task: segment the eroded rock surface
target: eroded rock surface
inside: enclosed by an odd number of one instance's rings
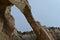
[[[18,32],[17,31],[14,26],[15,25],[15,21],[13,17],[10,12],[11,12],[11,10],[12,4],[7,0],[0,0],[0,40],[22,40],[22,37],[18,36]],[[15,29],[16,31],[14,31]],[[17,34],[15,34],[16,32]]]
[[[35,31],[35,33],[34,32],[27,32],[25,34],[24,33],[19,34],[15,28],[14,25],[15,25],[15,21],[12,15],[10,13],[11,11],[12,4],[8,0],[0,0],[0,40],[38,40],[39,39],[39,40],[60,40],[60,29],[53,28],[51,29],[51,28],[48,29],[38,25],[38,26],[36,25],[37,23],[35,21],[32,17],[31,11],[30,8],[27,5],[25,6],[24,11],[23,13],[25,13],[25,14],[24,14],[29,23],[30,22],[31,25],[34,30],[33,31]],[[19,7],[21,7],[18,5]],[[26,13],[28,13],[26,14]],[[39,27],[37,28],[37,27]],[[39,38],[37,39],[37,38]],[[23,6],[23,5],[22,5]],[[32,18],[32,19],[31,18]],[[33,20],[32,20],[33,19]],[[36,34],[36,35],[35,35]]]

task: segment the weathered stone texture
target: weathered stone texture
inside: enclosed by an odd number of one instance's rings
[[[3,27],[3,21],[0,16],[0,33],[2,31]]]
[[[34,19],[31,13],[30,7],[28,3],[27,0],[23,0],[24,1],[20,0],[20,1],[16,1],[17,0],[13,1],[13,0],[11,0],[11,3],[9,2],[9,0],[0,0],[0,40],[60,40],[60,30],[57,29],[47,29],[41,26],[40,24],[36,23],[36,21]],[[22,35],[18,33],[14,26],[15,25],[15,21],[13,17],[10,13],[11,12],[12,3],[15,4],[22,11],[23,14],[26,18],[29,23],[31,25],[32,28],[33,29],[34,33],[28,32],[26,34],[23,34]],[[19,3],[20,5],[18,5]],[[21,1],[22,1],[22,2]]]
[[[24,32],[22,36],[23,40],[36,40],[36,34],[35,36],[34,32],[30,31],[32,32]]]
[[[9,1],[5,0],[0,0],[0,40],[22,40],[22,37],[20,37],[19,38],[18,33],[14,26],[15,25],[15,21],[13,17],[10,12],[11,12],[11,9],[12,5]],[[16,31],[17,32],[14,31],[15,29]],[[12,35],[12,33],[13,33],[13,34]],[[18,34],[15,34],[16,33]]]
[[[53,36],[55,40],[60,40],[60,28],[50,28],[49,30],[50,32]]]
[[[9,36],[2,32],[0,32],[0,40],[9,40]]]

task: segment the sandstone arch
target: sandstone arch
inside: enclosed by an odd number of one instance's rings
[[[31,10],[29,4],[27,0],[23,0],[21,1],[22,0],[18,1],[14,0],[16,1],[10,0],[9,0],[11,3],[16,5],[18,9],[19,8],[23,14],[26,18],[28,22],[31,26],[37,37],[37,40],[42,40],[41,38],[40,38],[42,34],[40,36],[40,29],[41,25],[38,25],[34,19],[32,15]],[[46,34],[49,34],[45,32],[47,31],[42,30],[47,37],[48,38],[43,40],[52,40],[54,40]],[[18,6],[18,4],[19,4],[19,5]],[[40,27],[39,28],[39,26],[40,26]],[[41,27],[41,29],[42,29],[42,28]]]
[[[3,6],[4,9],[8,6],[12,5],[12,4],[16,5],[17,8],[21,10],[22,13],[26,18],[28,22],[31,26],[37,37],[37,40],[41,40],[41,38],[40,38],[42,34],[40,36],[40,29],[41,25],[38,25],[34,19],[31,12],[30,6],[27,0],[17,0],[19,1],[15,0],[7,0],[3,1],[5,0],[0,0],[0,1],[2,4],[3,5],[5,4],[4,8]],[[45,31],[42,30],[47,37],[47,40],[54,40],[49,37],[47,36],[49,35],[46,35]],[[10,2],[9,3],[9,1],[10,1]],[[5,11],[6,10],[4,10],[4,11]],[[40,27],[39,28],[39,26],[40,26]],[[44,40],[45,40],[45,39],[44,38]]]

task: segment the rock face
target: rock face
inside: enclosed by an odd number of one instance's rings
[[[47,28],[44,27],[48,33],[50,37],[51,36],[53,38],[55,39],[53,40],[60,40],[60,28],[49,28],[45,27]],[[32,31],[30,32],[26,32],[22,33],[22,36],[23,40],[36,40],[37,38],[34,32]],[[43,33],[42,38],[45,37],[43,32],[42,35]],[[43,40],[44,40],[44,39],[43,38]],[[45,40],[46,40],[46,39],[45,38]]]
[[[47,28],[48,27],[45,28],[48,33],[48,35],[49,33],[51,37],[55,39],[53,40],[60,40],[60,28],[53,27]]]
[[[18,33],[16,29],[14,29],[14,30],[11,36],[10,35],[10,40],[22,40],[22,36],[21,38],[22,35]]]
[[[4,14],[4,23],[3,28],[3,32],[9,35],[10,37],[10,35],[15,28],[14,27],[15,21],[13,17],[10,13],[10,10],[11,6],[7,6]]]
[[[18,36],[19,35],[17,31],[14,26],[15,25],[15,21],[13,17],[10,13],[11,12],[11,8],[12,4],[7,0],[0,0],[0,40],[22,40],[22,37]],[[16,33],[18,34],[15,34]]]
[[[52,28],[48,28],[50,32],[53,36],[55,40],[60,40],[60,28],[56,28],[50,27]]]
[[[23,40],[36,40],[36,34],[35,36],[34,32],[30,31],[32,32],[24,32],[22,35]]]
[[[0,33],[0,40],[9,40],[9,38],[5,33],[1,32]]]

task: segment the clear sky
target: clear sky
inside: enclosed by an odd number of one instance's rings
[[[41,24],[41,25],[52,26],[56,27],[60,27],[60,0],[28,0],[31,7],[32,13],[33,16],[35,20],[39,21]],[[14,6],[12,8],[11,14],[12,12],[12,14],[15,19],[15,26],[18,30],[23,32],[24,31],[31,31],[32,30],[30,26],[23,15],[19,9]]]

